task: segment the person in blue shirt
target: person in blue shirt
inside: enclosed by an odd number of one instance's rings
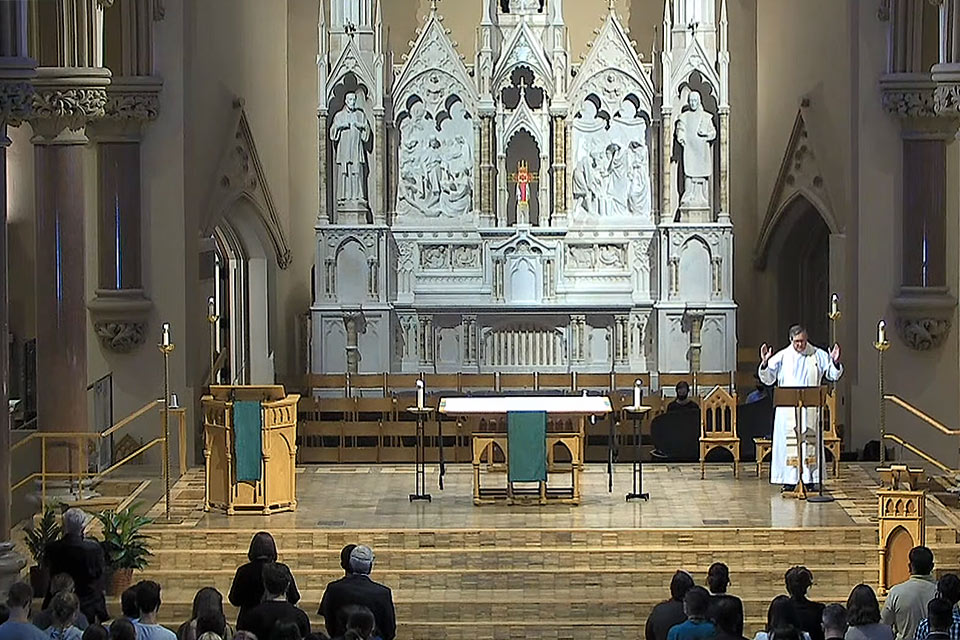
[[[7,598],[7,605],[10,612],[8,620],[0,625],[0,640],[49,640],[48,636],[30,622],[30,612],[33,596],[33,590],[31,586],[22,582],[16,582],[10,588]]]
[[[694,586],[685,593],[684,600],[684,610],[687,616],[687,620],[671,628],[668,634],[667,640],[704,640],[716,636],[716,629],[713,623],[707,620],[708,609],[711,601],[710,596],[705,588],[698,586]]]

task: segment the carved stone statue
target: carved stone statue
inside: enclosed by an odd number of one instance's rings
[[[510,0],[509,5],[509,9],[510,13],[535,13],[539,11],[540,7],[540,0]]]
[[[701,209],[710,207],[709,182],[713,172],[713,159],[712,144],[717,136],[712,114],[704,110],[699,92],[691,91],[688,95],[688,107],[679,117],[676,124],[676,139],[683,149],[684,192],[681,201],[681,208]]]
[[[627,157],[628,166],[626,207],[630,215],[651,219],[651,196],[649,166],[649,153],[647,143],[647,121],[637,113],[637,105],[630,99],[624,99],[611,127],[611,138],[618,143]]]
[[[329,135],[335,146],[335,165],[334,169],[337,200],[340,210],[352,210],[365,209],[368,203],[365,186],[365,166],[367,162],[366,144],[372,135],[369,121],[363,110],[358,106],[356,93],[349,93],[345,96],[344,107],[333,117]]]

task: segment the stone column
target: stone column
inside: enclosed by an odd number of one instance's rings
[[[98,286],[95,297],[88,305],[96,334],[105,348],[116,353],[128,353],[144,342],[147,320],[152,304],[145,294],[142,283],[140,142],[142,126],[158,117],[161,80],[153,77],[113,78],[108,90],[105,118],[91,126],[91,132],[98,143]]]
[[[629,315],[625,314],[618,314],[614,316],[614,364],[620,366],[627,365],[629,357],[629,341],[630,337],[629,332]]]
[[[554,144],[553,153],[554,160],[552,169],[553,175],[553,197],[552,216],[550,220],[550,227],[564,227],[567,223],[567,189],[566,180],[567,172],[566,168],[567,156],[567,136],[566,119],[562,116],[553,117]]]
[[[9,394],[8,363],[8,326],[6,188],[6,149],[11,142],[7,135],[7,125],[17,125],[30,114],[32,87],[30,81],[34,74],[35,62],[27,57],[26,26],[26,0],[0,2],[0,181],[0,286],[0,379],[0,466],[0,595],[4,596],[26,563],[26,559],[16,553],[11,542],[11,466],[10,451],[11,439],[8,403]]]
[[[481,176],[480,209],[481,227],[493,227],[498,223],[496,211],[495,194],[496,194],[495,183],[493,139],[494,123],[493,116],[481,116],[480,135],[481,139],[480,152],[480,172]]]
[[[934,76],[902,73],[889,74],[881,78],[884,108],[900,120],[902,144],[901,203],[901,286],[891,305],[897,314],[896,326],[899,336],[908,347],[922,351],[939,347],[948,335],[957,300],[950,292],[946,282],[946,215],[947,181],[946,168],[947,146],[952,143],[960,120],[956,98],[951,100],[951,86],[960,81],[960,74],[951,69],[952,65],[935,65]],[[937,79],[938,66],[942,77]]]
[[[89,141],[84,130],[89,121],[103,117],[110,71],[100,68],[41,67],[37,71],[31,121],[34,130],[36,201],[36,248],[38,424],[41,431],[87,431],[86,369],[87,365],[85,296],[83,146]],[[78,457],[68,463],[75,468],[81,462]]]

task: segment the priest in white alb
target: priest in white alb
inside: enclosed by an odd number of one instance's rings
[[[819,387],[823,380],[837,381],[844,370],[840,362],[840,347],[835,343],[829,353],[808,343],[807,332],[803,327],[796,325],[789,329],[790,344],[775,354],[765,342],[760,348],[759,377],[764,384],[785,387]],[[790,491],[800,480],[810,488],[821,481],[821,470],[810,461],[818,459],[816,449],[819,417],[817,408],[806,408],[801,410],[801,433],[803,454],[800,458],[803,468],[802,481],[794,462],[797,456],[796,408],[791,407],[778,407],[775,414],[771,458],[771,484],[783,484],[783,490]]]

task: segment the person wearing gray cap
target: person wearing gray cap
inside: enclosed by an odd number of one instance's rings
[[[318,615],[324,616],[326,629],[330,637],[339,637],[345,633],[344,622],[339,614],[344,608],[353,605],[366,607],[373,613],[376,624],[375,636],[383,640],[393,640],[396,635],[396,621],[392,593],[388,587],[371,580],[370,575],[374,562],[374,554],[370,546],[358,545],[350,553],[349,574],[327,585],[321,600]]]

